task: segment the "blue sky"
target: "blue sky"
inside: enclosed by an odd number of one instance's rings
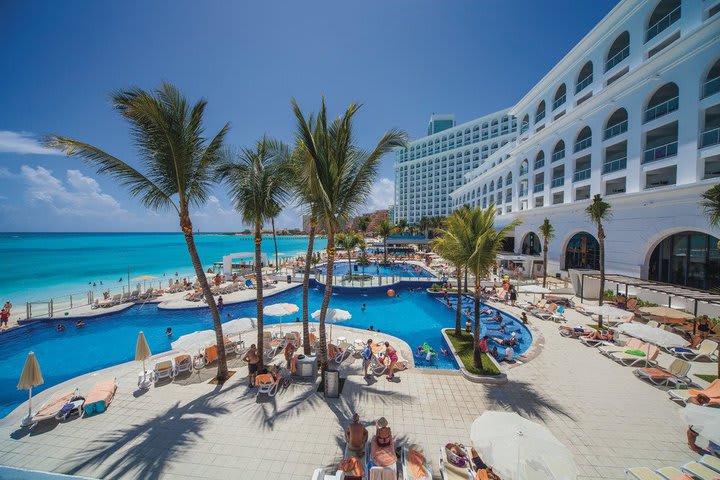
[[[36,144],[38,134],[57,133],[85,140],[132,163],[134,159],[126,126],[109,107],[108,92],[132,85],[151,89],[164,80],[177,84],[192,100],[204,96],[208,101],[206,131],[214,133],[227,121],[231,122],[230,144],[247,145],[266,133],[290,142],[294,125],[289,101],[294,96],[306,112],[316,109],[323,94],[334,116],[354,100],[364,104],[357,118],[358,143],[369,148],[388,127],[404,128],[413,139],[423,135],[430,113],[455,113],[459,123],[508,106],[517,101],[618,2],[614,0],[433,1],[413,0],[346,2],[331,1],[203,2],[182,0],[145,2],[129,1],[0,2],[0,52],[5,68],[0,80],[0,210],[2,231],[175,231],[178,219],[169,213],[150,213],[117,186],[77,160],[49,154]],[[193,213],[195,225],[205,231],[228,231],[243,228],[220,187],[206,207]],[[392,199],[393,155],[385,157],[368,209],[385,207]],[[300,226],[297,212],[287,208],[277,223],[290,227]]]

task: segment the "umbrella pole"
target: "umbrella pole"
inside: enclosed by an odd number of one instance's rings
[[[26,426],[30,426],[32,423],[32,387],[30,387],[29,390],[28,411],[28,415],[21,422],[21,426],[25,427]]]

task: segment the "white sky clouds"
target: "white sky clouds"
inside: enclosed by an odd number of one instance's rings
[[[49,155],[58,155],[57,151],[43,147],[31,133],[26,132],[0,131],[0,153],[32,154]]]
[[[394,202],[394,182],[390,179],[385,177],[376,181],[372,189],[370,196],[366,205],[368,211],[383,210],[388,208],[388,206]]]

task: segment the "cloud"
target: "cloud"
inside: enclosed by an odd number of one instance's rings
[[[369,198],[366,204],[367,210],[371,211],[388,209],[389,205],[394,204],[394,183],[390,178],[383,177],[374,184]]]
[[[43,147],[31,133],[25,132],[0,131],[0,153],[32,154],[49,155],[58,155],[59,151]]]
[[[66,184],[60,179],[54,176],[52,171],[40,166],[34,168],[23,164],[20,170],[20,175],[27,187],[25,197],[29,205],[42,205],[50,208],[58,215],[79,217],[123,215],[127,214],[116,199],[110,195],[102,192],[101,188],[95,179],[84,175],[79,170],[67,170],[66,175],[67,180]]]

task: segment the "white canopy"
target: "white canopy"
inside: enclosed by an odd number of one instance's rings
[[[623,323],[615,327],[618,331],[625,334],[659,346],[668,347],[684,347],[689,344],[684,338],[674,333],[644,324],[634,323]]]
[[[214,330],[204,330],[181,336],[175,341],[171,343],[172,349],[183,350],[187,350],[196,349],[207,345],[216,344],[216,335]]]
[[[545,427],[524,418],[514,413],[486,411],[471,424],[470,436],[473,444],[486,464],[491,465],[501,478],[520,480],[544,480],[548,479],[565,480],[576,480],[577,472],[572,453]]]
[[[280,303],[269,305],[263,308],[263,314],[270,316],[285,316],[294,314],[298,312],[299,308],[297,305],[289,303]]]
[[[222,324],[223,333],[228,335],[233,334],[237,334],[249,330],[257,328],[257,320],[254,318],[237,318]]]
[[[713,443],[720,444],[720,409],[714,408],[710,408],[692,404],[687,404],[679,413],[688,426],[692,425],[694,431],[706,439],[712,441]]]
[[[584,306],[585,311],[595,314],[614,318],[625,319],[629,319],[634,316],[633,312],[621,309],[612,305],[604,304],[600,306]]]
[[[348,320],[353,317],[352,316],[349,311],[344,310],[340,309],[328,308],[326,316],[326,321],[330,323]],[[321,311],[317,310],[311,314],[313,319],[319,319]]]
[[[551,293],[551,290],[540,285],[521,285],[518,290],[523,293],[540,294],[547,294]]]

